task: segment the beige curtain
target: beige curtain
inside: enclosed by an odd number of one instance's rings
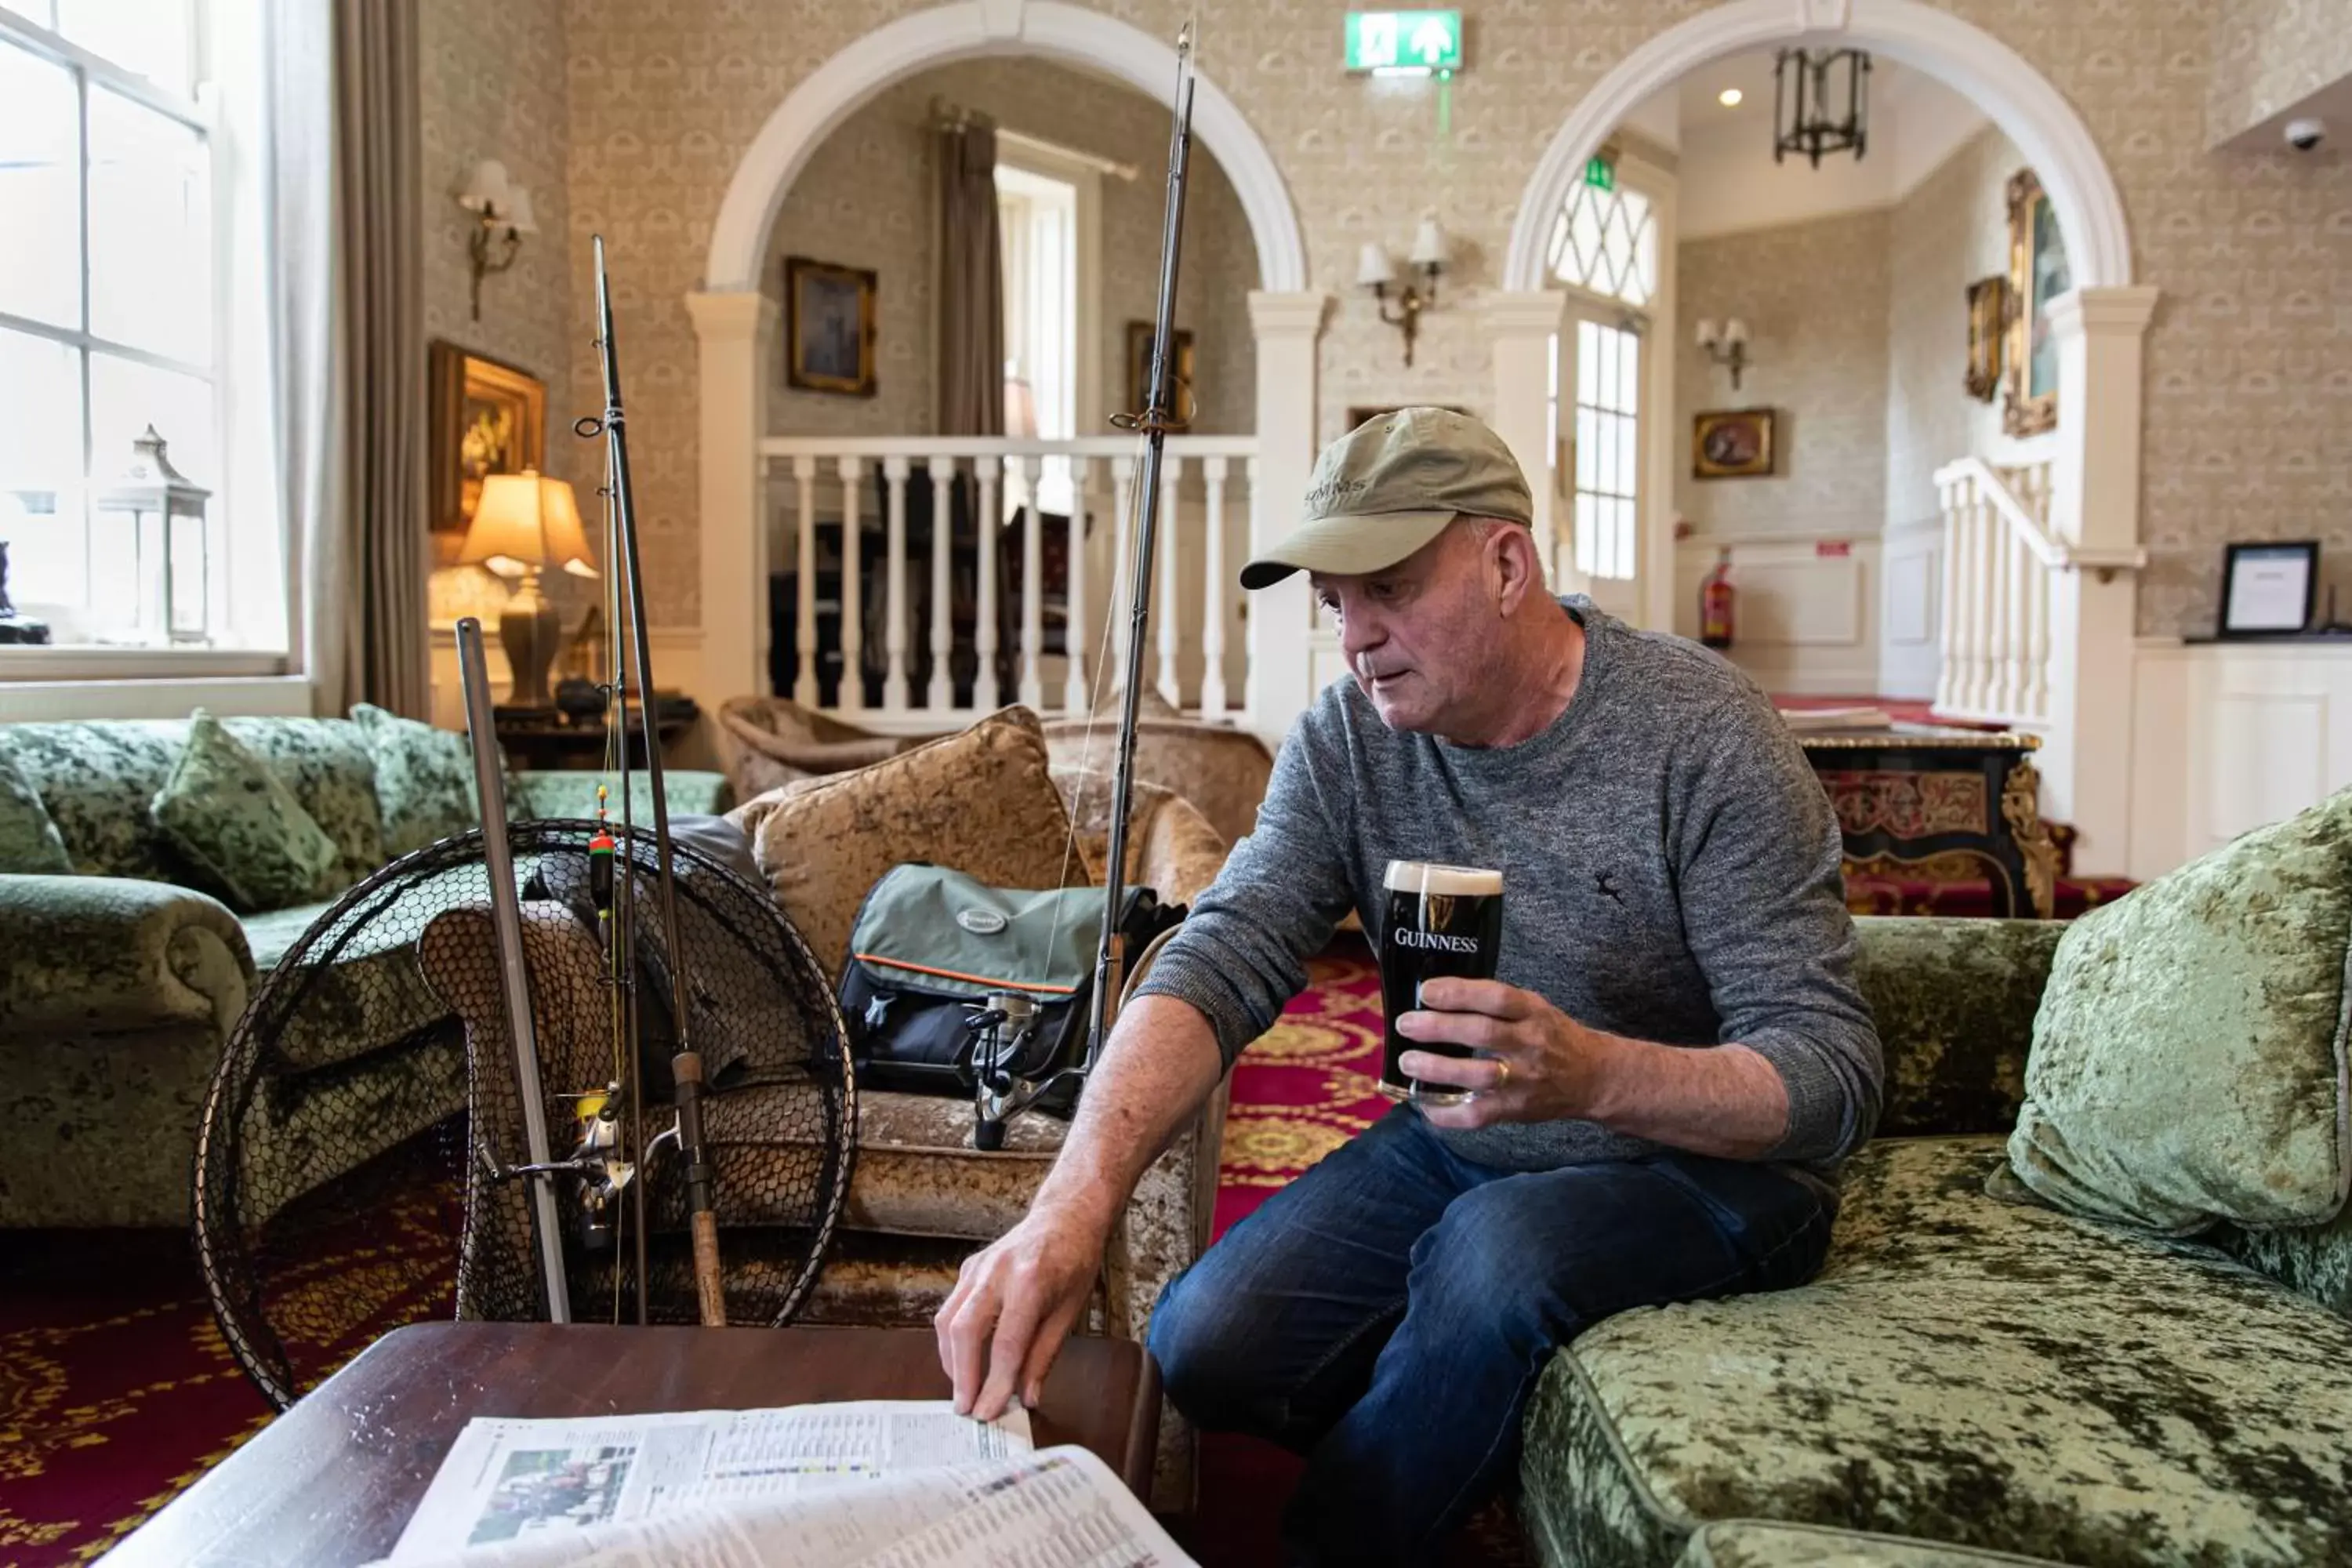
[[[994,169],[995,133],[985,124],[968,124],[942,128],[938,133],[940,237],[938,435],[986,436],[1003,433],[1003,270]]]
[[[277,0],[272,88],[278,390],[284,495],[291,536],[299,541],[305,663],[319,712],[339,716],[361,700],[422,720],[431,709],[427,593],[425,346],[417,10],[399,0]]]

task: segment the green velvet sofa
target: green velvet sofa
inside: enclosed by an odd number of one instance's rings
[[[1987,1195],[2020,1103],[2036,1012],[2063,924],[2053,922],[1860,918],[1861,973],[1886,1052],[1889,1085],[1876,1139],[1850,1163],[1833,1242],[1821,1276],[1797,1290],[1629,1312],[1601,1323],[1551,1358],[1526,1418],[1519,1511],[1538,1559],[1562,1568],[1881,1563],[1927,1568],[2032,1560],[2090,1566],[2352,1563],[2352,1217],[2300,1231],[2215,1231],[2196,1241],[2162,1240]]]
[[[0,875],[0,1228],[183,1226],[188,1219],[194,1142],[201,1102],[222,1046],[262,979],[332,900],[238,913],[194,886],[149,818],[149,804],[168,777],[189,729],[187,721],[95,721],[0,726],[0,754],[38,795],[72,863],[74,875]],[[316,1127],[320,1145],[375,1153],[460,1107],[464,1079],[459,1033],[419,1013],[395,1020],[362,1020],[295,1053],[319,1083],[364,1084],[366,1093],[302,1096],[299,1082],[285,1092],[291,1130],[323,1105],[361,1126]],[[335,879],[348,889],[392,860],[374,760],[360,725],[344,719],[236,718],[223,722],[334,840],[341,857]],[[512,818],[590,817],[600,773],[516,771],[508,775]],[[733,803],[723,773],[671,770],[665,773],[668,806],[677,814],[723,812]],[[353,952],[351,963],[385,963],[390,954]]]

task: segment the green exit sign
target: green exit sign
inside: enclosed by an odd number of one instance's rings
[[[1380,12],[1349,12],[1346,16],[1346,58],[1349,71],[1451,72],[1462,65],[1462,14],[1457,9]]]
[[[1585,167],[1584,182],[1587,185],[1604,191],[1612,191],[1615,186],[1614,165],[1606,156],[1597,155],[1589,159]]]

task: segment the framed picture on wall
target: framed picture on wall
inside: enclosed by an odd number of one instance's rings
[[[1981,279],[1968,286],[1968,342],[1964,385],[1969,396],[1990,404],[1999,391],[2002,356],[2002,340],[2007,323],[2007,288],[2005,277],[1998,274]]]
[[[545,468],[546,384],[529,372],[438,339],[428,347],[428,527],[436,567],[454,564],[462,549],[485,479],[489,475]]]
[[[2315,604],[2319,545],[2314,541],[2230,543],[2226,548],[2218,637],[2227,638],[2295,636],[2310,627]]]
[[[785,258],[787,381],[792,387],[856,396],[873,396],[877,389],[875,305],[877,276],[875,271],[818,261],[803,257]]]
[[[1698,479],[1768,477],[1773,474],[1776,415],[1769,407],[1701,412],[1695,416],[1692,441],[1692,474]]]
[[[2069,269],[2053,208],[2032,169],[2012,175],[2008,186],[2009,254],[2004,431],[2011,436],[2028,436],[2053,428],[2058,418],[2055,345],[2047,322],[2048,301],[2072,288]]]
[[[1126,326],[1126,412],[1142,413],[1147,404],[1154,328],[1152,322],[1130,320]],[[1175,330],[1176,420],[1189,425],[1198,414],[1193,390],[1197,384],[1193,333],[1190,330]]]

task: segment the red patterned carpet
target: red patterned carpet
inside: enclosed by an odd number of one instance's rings
[[[47,1234],[12,1237],[0,1265],[0,1568],[40,1568],[92,1560],[268,1421],[268,1410],[220,1342],[186,1242],[173,1234]],[[1361,940],[1349,936],[1312,965],[1308,987],[1236,1068],[1215,1219],[1219,1235],[1276,1189],[1382,1113],[1388,1106],[1375,1092],[1381,1021],[1376,973]],[[328,1354],[345,1358],[392,1326],[448,1310],[436,1283],[419,1284],[414,1260],[446,1252],[449,1215],[422,1198],[341,1245],[320,1249],[302,1285],[340,1306]],[[1189,1548],[1207,1564],[1273,1564],[1276,1521],[1297,1475],[1297,1462],[1281,1450],[1244,1439],[1212,1436],[1203,1441],[1202,1510],[1186,1528]],[[1496,1511],[1465,1531],[1451,1560],[1464,1565],[1520,1561],[1505,1516]]]

